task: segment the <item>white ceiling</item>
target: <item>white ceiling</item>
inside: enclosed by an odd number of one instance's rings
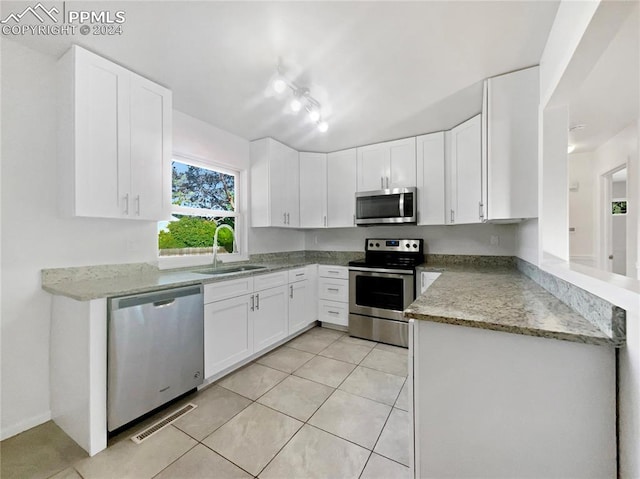
[[[328,151],[450,128],[480,111],[482,79],[539,63],[559,1],[525,1],[321,2],[148,2],[66,2],[66,9],[126,11],[123,36],[22,36],[18,41],[39,50],[59,57],[73,41],[173,89],[174,108],[250,140],[269,135],[301,151]],[[274,96],[268,89],[279,57],[297,84],[309,87],[313,96],[322,104],[330,129],[322,135],[302,118],[287,112],[285,99]],[[18,12],[34,2],[1,2],[2,19],[12,12]],[[57,5],[62,11],[62,2],[45,2],[46,6]]]

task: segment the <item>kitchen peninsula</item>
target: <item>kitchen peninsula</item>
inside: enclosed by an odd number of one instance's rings
[[[425,293],[404,312],[410,322],[410,360],[413,370],[414,431],[415,477],[579,477],[616,477],[616,348],[624,345],[624,311],[594,297],[590,305],[594,318],[586,319],[518,270],[511,268],[449,266]],[[570,294],[585,294],[581,290],[569,288]]]

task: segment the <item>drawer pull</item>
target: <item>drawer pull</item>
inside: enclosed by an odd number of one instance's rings
[[[341,272],[334,270],[328,270],[327,272],[331,274],[338,274]]]
[[[298,273],[294,275],[297,277],[304,276],[305,273]]]
[[[333,291],[337,292],[340,290],[337,288],[327,288],[328,291]]]
[[[329,314],[335,315],[339,315],[340,313],[336,311],[328,311]]]

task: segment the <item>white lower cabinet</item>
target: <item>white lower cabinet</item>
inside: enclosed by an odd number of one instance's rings
[[[253,351],[253,331],[251,319],[251,304],[253,300],[253,295],[244,295],[207,304],[204,308],[204,328],[205,336],[204,340],[205,348],[204,359],[205,377],[210,377],[217,373],[250,356]]]
[[[289,271],[289,298],[288,327],[289,335],[296,333],[317,320],[317,309],[314,307],[317,302],[317,265],[310,265],[303,268],[294,269]]]
[[[342,266],[320,265],[318,268],[318,319],[323,323],[343,327],[348,327],[348,297],[349,293],[348,280],[348,269]]]
[[[271,347],[313,323],[317,318],[317,310],[315,306],[317,300],[316,287],[317,265],[310,265],[305,267],[207,284],[204,288],[204,323],[205,377],[210,378],[221,375]]]
[[[287,286],[283,285],[275,288],[272,288],[254,293],[253,328],[253,351],[257,352],[286,337],[288,333],[287,311],[288,307]]]

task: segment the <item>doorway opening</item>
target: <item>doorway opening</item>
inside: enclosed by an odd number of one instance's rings
[[[616,274],[627,275],[627,213],[628,209],[627,200],[627,166],[624,164],[608,172],[602,176],[603,186],[603,199],[602,203],[603,227],[601,234],[603,245],[601,257],[601,264],[605,270]]]

